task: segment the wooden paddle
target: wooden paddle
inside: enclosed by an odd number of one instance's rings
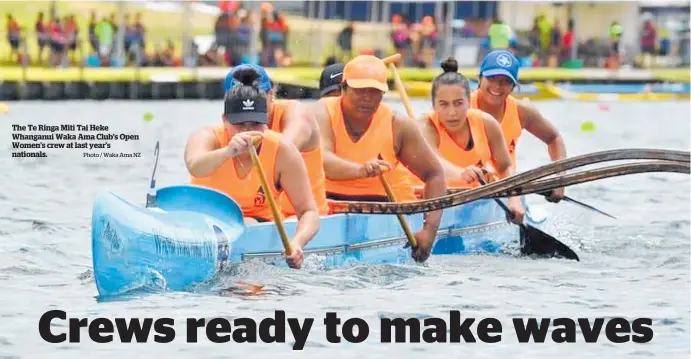
[[[259,173],[260,181],[262,187],[270,206],[279,235],[281,238],[287,256],[292,255],[292,248],[283,224],[283,217],[276,203],[270,190],[266,179],[266,175],[262,165],[258,158],[255,146],[255,144],[261,142],[262,138],[258,136],[252,138],[252,144],[250,147],[249,151],[253,164]]]
[[[557,239],[530,225],[521,223],[520,225],[521,249],[522,253],[528,255],[532,254],[552,256],[556,254],[568,259],[579,261],[579,259],[575,252]],[[507,216],[511,216],[511,212],[507,205],[498,199],[493,199],[505,212]],[[483,186],[487,183],[479,176],[478,180]]]
[[[400,52],[383,59],[384,64],[388,64],[393,72],[394,78],[398,87],[398,91],[410,115],[412,114],[412,108],[409,107],[408,98],[397,71],[396,70],[394,63],[398,61],[401,57]],[[402,214],[397,214],[397,217],[412,249],[417,248],[417,240],[408,222]],[[388,197],[391,202],[398,202],[388,182],[382,173],[379,178],[386,192]]]

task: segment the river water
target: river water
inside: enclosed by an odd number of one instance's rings
[[[222,284],[231,285],[238,279],[267,286],[267,296],[229,295],[225,292],[151,294],[114,301],[97,301],[90,254],[90,219],[92,200],[99,191],[109,189],[136,203],[143,204],[153,161],[152,151],[156,140],[161,140],[161,157],[157,173],[158,186],[182,183],[187,179],[182,158],[187,135],[196,127],[219,120],[221,104],[213,101],[105,102],[9,102],[10,113],[0,114],[1,158],[0,193],[0,357],[5,358],[121,358],[128,353],[134,357],[199,358],[323,357],[382,358],[389,356],[419,358],[442,355],[479,357],[546,358],[613,358],[636,357],[687,358],[691,350],[689,340],[689,176],[681,174],[640,174],[588,183],[569,188],[567,193],[617,216],[617,221],[594,214],[568,203],[550,204],[538,197],[529,197],[550,213],[550,221],[545,230],[578,251],[582,262],[479,256],[432,258],[424,265],[366,266],[325,272],[308,269],[296,271],[250,265],[235,272],[238,278],[224,278]],[[615,103],[535,102],[564,135],[569,155],[626,147],[689,149],[689,103]],[[605,339],[604,328],[598,343],[588,344],[579,336],[575,344],[518,344],[511,322],[512,317],[653,318],[654,340],[645,344],[614,344]],[[37,333],[40,316],[51,309],[65,310],[69,318],[175,318],[177,335],[173,343],[122,344],[117,338],[110,344],[97,344],[89,340],[86,329],[81,330],[81,343],[47,344]],[[12,125],[96,124],[107,125],[110,132],[136,134],[140,140],[114,142],[113,152],[142,152],[142,158],[84,158],[82,149],[46,150],[48,158],[10,158]],[[285,310],[288,317],[316,318],[303,352],[292,350],[293,341],[289,331],[287,343],[261,344],[211,343],[199,329],[199,343],[187,344],[183,318],[242,317],[261,318],[273,316],[275,310]],[[449,310],[460,310],[463,317],[481,318],[496,317],[504,324],[501,343],[380,344],[379,317],[448,317]],[[365,342],[332,344],[325,339],[324,314],[329,311],[337,312],[343,322],[356,316],[369,323],[369,336]],[[544,164],[549,158],[544,145],[526,133],[518,146],[521,170]],[[581,132],[581,121],[593,121],[596,131]],[[428,101],[413,103],[417,113],[428,110]],[[154,116],[150,123],[142,119],[147,111]],[[53,328],[67,332],[66,322]],[[403,112],[401,103],[391,104]]]

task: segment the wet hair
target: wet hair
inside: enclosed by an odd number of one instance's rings
[[[242,98],[267,98],[267,94],[259,88],[259,74],[253,68],[244,68],[236,71],[233,75],[233,79],[238,81],[242,84],[233,86],[226,94],[226,100]]]
[[[432,102],[434,102],[438,88],[443,85],[461,85],[466,91],[466,96],[470,97],[470,86],[468,78],[458,72],[458,64],[454,57],[449,57],[440,64],[444,72],[436,77],[435,78],[432,83]]]

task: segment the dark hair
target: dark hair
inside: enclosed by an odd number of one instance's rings
[[[439,86],[444,85],[461,85],[466,91],[466,96],[470,97],[470,89],[469,80],[463,75],[458,72],[458,64],[454,57],[449,57],[440,64],[444,72],[435,78],[432,83],[432,101],[433,103]]]
[[[258,97],[265,98],[267,97],[266,93],[259,88],[259,75],[254,68],[244,68],[236,71],[233,75],[233,79],[239,81],[242,85],[234,85],[228,93],[228,98],[236,98],[240,97],[249,98],[254,98]]]
[[[230,101],[249,98],[254,99],[267,99],[267,94],[259,88],[259,74],[253,68],[244,68],[236,71],[233,75],[233,80],[242,83],[240,84],[233,84],[230,90],[227,91],[224,101]]]

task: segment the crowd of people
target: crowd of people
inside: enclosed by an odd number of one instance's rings
[[[249,54],[250,38],[257,17],[250,11],[244,8],[242,4],[235,2],[227,8],[223,9],[214,26],[215,40],[208,52],[203,55],[201,65],[232,66],[242,63],[250,62]],[[259,17],[260,25],[259,44],[260,54],[259,63],[265,66],[290,66],[291,58],[288,48],[288,41],[289,27],[286,20],[279,12],[274,10],[269,2],[260,3],[260,12]]]
[[[245,8],[242,2],[234,1],[222,9],[213,26],[213,42],[202,50],[191,38],[188,46],[172,40],[157,41],[152,48],[147,46],[147,30],[140,13],[125,14],[124,47],[124,63],[119,62],[120,58],[115,57],[119,22],[114,13],[99,17],[95,12],[91,13],[85,29],[81,29],[73,13],[59,17],[52,11],[48,14],[39,12],[31,30],[27,30],[27,24],[21,24],[11,13],[7,15],[6,24],[10,63],[23,63],[55,67],[81,64],[92,67],[137,65],[144,66],[231,66],[256,61],[263,66],[282,67],[293,65],[293,61],[288,44],[290,29],[285,17],[268,2],[261,2],[258,15]],[[534,18],[532,29],[525,31],[516,31],[496,16],[492,19],[472,18],[454,21],[452,32],[454,38],[470,38],[481,39],[478,60],[491,50],[509,49],[524,66],[543,67],[567,66],[573,58],[574,39],[574,25],[572,21],[562,24],[557,20],[550,20],[544,14]],[[404,14],[392,14],[390,25],[390,49],[402,54],[402,66],[426,68],[438,65],[443,51],[441,30],[432,16],[424,16],[417,23]],[[605,38],[592,38],[575,45],[575,55],[584,67],[617,67],[621,61],[623,26],[616,22],[610,24]],[[641,28],[640,41],[643,68],[650,66],[656,57],[669,55],[671,49],[669,32],[665,27],[659,28],[648,18]],[[346,60],[354,56],[353,40],[355,36],[367,36],[356,31],[354,22],[350,22],[335,37],[336,48],[340,49],[339,59]],[[251,35],[256,22],[261,22],[258,45],[259,59],[250,59]],[[38,45],[38,53],[26,52],[27,41]],[[679,53],[688,53],[687,41],[681,41]],[[378,51],[390,52],[385,47]]]
[[[223,10],[214,23],[208,26],[213,27],[214,39],[213,44],[199,53],[198,45],[191,39],[190,43],[191,53],[183,54],[181,49],[176,49],[176,40],[180,37],[174,35],[163,41],[157,41],[152,48],[147,46],[147,30],[140,13],[124,15],[125,30],[124,35],[124,63],[119,63],[115,54],[120,21],[114,13],[99,18],[95,12],[91,12],[86,29],[80,29],[73,13],[58,17],[53,10],[47,15],[43,12],[38,12],[32,28],[22,23],[9,12],[6,18],[7,39],[10,51],[7,61],[14,64],[25,64],[59,67],[81,64],[88,66],[118,66],[138,64],[142,66],[181,66],[189,63],[204,66],[230,66],[250,61],[249,56],[250,38],[255,22],[260,20],[260,42],[257,47],[261,50],[260,62],[266,66],[291,66],[291,57],[288,50],[288,26],[285,18],[268,3],[261,3],[259,19],[250,11],[246,10],[240,2],[233,2],[232,6]],[[30,43],[38,44],[38,53],[27,51],[26,45],[34,45]]]
[[[500,48],[506,48],[513,52],[521,61],[524,66],[541,67],[560,67],[565,66],[574,60],[581,61],[583,67],[595,67],[618,68],[622,63],[629,62],[636,66],[643,67],[649,67],[655,57],[659,56],[663,57],[669,55],[671,50],[671,43],[668,29],[661,27],[659,33],[652,19],[648,17],[644,19],[639,34],[641,61],[630,61],[630,56],[624,55],[625,50],[621,40],[625,30],[619,22],[613,20],[607,27],[603,27],[604,36],[589,38],[579,43],[574,35],[574,21],[570,20],[564,25],[558,19],[549,20],[543,13],[534,18],[532,28],[526,32],[514,32],[507,24],[495,17],[489,26],[484,26],[487,30],[480,36],[486,36],[483,46],[484,53]],[[683,56],[684,52],[688,52],[687,41],[681,40],[679,44],[678,55]],[[478,34],[471,31],[470,36]]]
[[[74,14],[66,14],[61,17],[51,11],[47,17],[44,11],[39,11],[31,29],[17,20],[11,13],[7,14],[7,31],[11,50],[9,62],[34,64],[56,67],[75,65],[83,61],[89,64],[100,66],[106,66],[110,64],[114,53],[118,26],[115,14],[99,18],[95,12],[91,12],[86,29],[80,29]],[[125,15],[125,48],[128,53],[137,47],[144,48],[146,31],[141,19],[141,14],[137,13],[132,20],[128,14]],[[32,56],[22,47],[30,41],[35,41],[38,46],[38,51],[33,58],[26,58]],[[84,46],[84,38],[88,45]]]

